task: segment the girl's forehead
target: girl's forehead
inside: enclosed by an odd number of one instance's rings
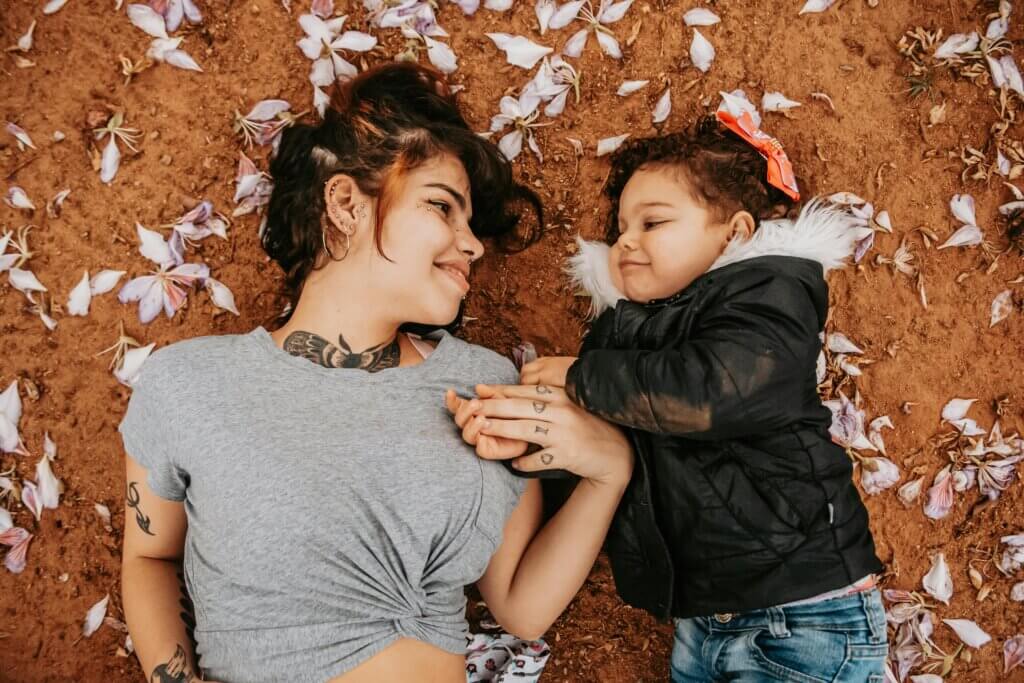
[[[683,171],[665,164],[656,166],[642,167],[634,172],[624,187],[620,200],[620,209],[639,208],[652,204],[671,205],[675,206],[688,203],[690,196]]]

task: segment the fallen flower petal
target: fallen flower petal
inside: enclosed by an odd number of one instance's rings
[[[641,89],[650,82],[647,80],[634,80],[630,81],[625,81],[619,88],[617,92],[617,96],[626,96],[635,92]]]
[[[112,182],[119,168],[121,158],[121,154],[115,142],[115,137],[111,134],[102,154],[101,161],[100,178],[103,183],[108,184]]]
[[[969,225],[975,225],[977,222],[975,215],[975,201],[972,195],[968,194],[955,194],[950,201],[950,208],[955,218],[962,223]]]
[[[937,48],[933,55],[934,59],[948,59],[961,54],[972,52],[977,48],[980,38],[977,32],[972,32],[969,34],[952,34]]]
[[[798,15],[802,15],[808,13],[819,13],[824,12],[832,6],[836,0],[807,0]]]
[[[109,597],[107,594],[104,598],[92,606],[88,611],[86,615],[83,627],[83,637],[89,637],[95,633],[102,624],[106,614]]]
[[[671,90],[667,87],[663,94],[659,99],[653,111],[653,123],[657,124],[665,121],[668,117],[671,111],[672,106],[671,97]]]
[[[983,240],[983,234],[979,227],[972,225],[964,225],[950,236],[938,249],[943,249],[953,247],[975,246],[981,244]]]
[[[1016,583],[1011,589],[1010,594],[1010,600],[1017,602],[1024,602],[1024,581]]]
[[[427,48],[428,58],[431,63],[445,74],[450,74],[457,70],[458,63],[456,55],[449,45],[427,36],[423,36]]]
[[[49,0],[44,7],[42,11],[44,15],[50,15],[55,13],[59,11],[66,4],[68,0]]]
[[[713,45],[702,35],[698,29],[694,28],[694,33],[689,52],[691,61],[694,66],[706,74],[709,71],[716,55]]]
[[[22,405],[18,389],[18,381],[13,379],[11,383],[0,395],[0,450],[11,453],[20,451],[21,441],[18,430],[18,426],[22,412]]]
[[[609,4],[606,0],[602,0],[596,19],[602,24],[609,24],[614,23],[622,19],[632,4],[634,0],[623,0],[620,2]]]
[[[220,308],[234,313],[236,316],[240,314],[236,307],[234,297],[230,289],[218,281],[211,277],[205,279],[204,285],[209,292],[213,303]]]
[[[16,289],[25,293],[36,291],[45,292],[49,290],[43,285],[31,271],[13,268],[8,271],[10,284]]]
[[[38,494],[38,489],[35,483],[27,480],[22,481],[22,490],[21,499],[26,508],[31,512],[37,521],[40,520],[43,507],[42,502]]]
[[[914,504],[920,495],[924,481],[924,477],[920,477],[901,486],[896,495],[905,506],[910,507]]]
[[[28,147],[36,150],[36,148],[27,132],[12,122],[8,122],[6,125],[6,129],[20,144]]]
[[[162,61],[177,68],[199,72],[204,71],[193,58],[181,49],[173,49],[163,54]]]
[[[290,105],[287,101],[278,99],[269,99],[258,101],[244,118],[256,122],[262,122],[269,121],[275,118],[280,114],[290,109]]]
[[[901,476],[898,466],[886,457],[873,457],[864,459],[861,463],[862,469],[861,482],[866,494],[873,495],[880,493],[896,484]]]
[[[163,16],[147,5],[141,4],[129,4],[127,8],[127,15],[131,23],[151,36],[155,38],[168,38],[165,21]]]
[[[155,347],[156,343],[152,343],[145,346],[126,350],[123,356],[120,365],[114,372],[115,377],[123,384],[132,387],[137,379],[143,365]]]
[[[139,251],[141,255],[159,265],[174,263],[177,261],[168,243],[161,234],[146,228],[140,223],[136,223],[136,228],[140,241]]]
[[[1004,645],[1004,674],[1008,673],[1013,669],[1024,664],[1024,635],[1019,634],[1007,639]]]
[[[835,353],[854,354],[863,354],[863,351],[851,341],[843,333],[834,332],[829,334],[827,344],[830,351]]]
[[[947,403],[943,408],[941,414],[942,419],[949,422],[964,419],[972,404],[978,399],[964,399],[954,398]]]
[[[953,593],[953,584],[949,568],[943,552],[938,552],[933,556],[931,569],[923,579],[923,586],[926,592],[937,600],[948,605]]]
[[[709,9],[703,8],[695,8],[686,12],[683,16],[683,21],[686,26],[710,26],[720,22],[719,16]]]
[[[33,33],[37,22],[33,20],[25,33],[21,36],[19,38],[16,44],[16,48],[22,52],[26,52],[30,50],[33,44]]]
[[[944,683],[942,677],[935,674],[919,674],[917,675],[911,675],[910,679],[912,683]]]
[[[601,31],[596,33],[596,37],[601,48],[607,55],[615,59],[622,59],[622,54],[621,49],[617,40],[613,35]]]
[[[505,52],[508,63],[527,69],[532,69],[543,57],[554,52],[553,48],[542,46],[522,36],[513,36],[502,33],[486,33],[500,50]]]
[[[72,289],[66,306],[66,310],[69,315],[78,316],[84,316],[88,315],[91,298],[91,293],[89,276],[88,271],[85,271],[79,283]]]
[[[747,97],[745,93],[742,89],[737,89],[730,92],[719,91],[719,93],[723,100],[717,110],[725,110],[737,118],[745,112],[749,113],[755,125],[760,127],[761,117],[756,107]]]
[[[54,474],[50,465],[51,458],[45,454],[36,465],[37,491],[39,501],[43,508],[54,509],[58,508],[60,495],[64,488],[62,483]]]
[[[990,322],[990,327],[994,326],[1009,316],[1013,309],[1012,291],[1007,289],[997,295],[993,300],[991,305]]]
[[[563,47],[562,52],[564,55],[575,58],[579,58],[584,50],[589,34],[588,29],[581,29],[570,38]]]
[[[881,431],[884,428],[896,429],[888,415],[876,418],[869,424],[868,431],[868,439],[883,455],[887,455]]]
[[[948,465],[938,472],[929,490],[926,503],[924,507],[924,514],[931,519],[942,519],[948,515],[954,502],[954,479],[951,474],[951,467]]]
[[[13,527],[0,534],[0,544],[10,546],[4,560],[5,567],[12,573],[21,573],[26,565],[28,547],[34,535],[20,527]]]
[[[4,198],[5,203],[13,208],[30,211],[34,211],[36,207],[21,187],[17,186],[11,186],[8,190]]]
[[[776,112],[783,111],[802,106],[800,102],[789,99],[780,92],[765,92],[762,98],[762,110],[766,112]]]
[[[117,284],[126,271],[112,270],[102,270],[90,280],[90,291],[92,296],[100,295],[111,291]]]
[[[604,156],[613,152],[619,148],[622,144],[630,135],[629,133],[618,136],[606,138],[604,138],[598,141],[596,155],[599,157]]]
[[[71,189],[64,189],[56,194],[47,204],[46,207],[47,215],[52,218],[58,218],[62,212],[62,205],[71,192]]]
[[[966,619],[943,619],[942,622],[951,627],[962,642],[971,647],[975,648],[979,648],[991,641],[991,636],[982,630],[974,621]]]

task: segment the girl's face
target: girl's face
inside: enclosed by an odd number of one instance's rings
[[[373,236],[378,200],[366,197],[355,186],[344,203],[356,223],[350,255],[337,265],[342,266],[351,258],[354,265],[364,269],[367,282],[373,282],[376,305],[386,306],[388,316],[398,321],[444,326],[456,318],[462,301],[469,289],[470,264],[483,254],[484,248],[469,227],[472,210],[469,179],[461,162],[451,155],[442,155],[426,162],[403,175],[393,192],[381,230],[381,246],[386,258],[378,252]],[[370,209],[362,212],[358,209],[360,202]]]
[[[624,187],[620,197],[618,219],[620,236],[609,252],[609,266],[613,283],[630,301],[645,302],[668,297],[684,289],[709,268],[723,251],[728,241],[737,230],[736,218],[750,215],[742,211],[725,223],[715,223],[710,212],[691,197],[680,171],[665,166],[643,167],[635,172]]]

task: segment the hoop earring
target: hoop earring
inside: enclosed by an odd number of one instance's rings
[[[322,241],[323,247],[333,261],[338,262],[343,261],[347,256],[350,250],[350,235],[345,232],[346,241],[344,254],[339,258],[334,255],[327,243],[326,236],[326,232],[322,232]]]

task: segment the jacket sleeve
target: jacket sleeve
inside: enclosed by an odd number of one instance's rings
[[[753,270],[731,282],[715,301],[709,302],[691,335],[677,347],[654,351],[595,349],[584,351],[568,372],[566,389],[571,399],[589,411],[614,423],[654,433],[679,435],[699,439],[737,438],[781,428],[801,412],[808,390],[813,390],[815,360],[820,349],[819,316],[810,294],[800,280],[773,271]]]

